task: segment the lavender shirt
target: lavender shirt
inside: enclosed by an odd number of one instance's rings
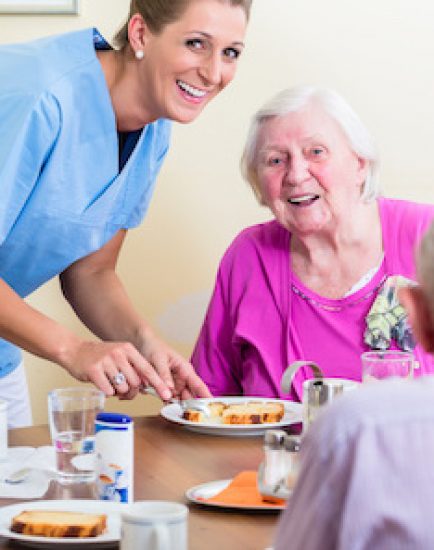
[[[365,386],[340,398],[324,410],[311,426],[302,444],[300,475],[292,496],[280,519],[274,546],[275,550],[397,550],[426,550],[434,548],[434,377],[428,376],[415,381],[391,380]]]
[[[192,363],[214,395],[247,395],[285,397],[280,390],[280,381],[285,368],[295,360],[310,360],[319,364],[326,376],[361,380],[360,353],[368,349],[363,340],[366,316],[385,277],[398,274],[415,279],[414,249],[434,217],[434,206],[389,199],[379,199],[379,209],[383,235],[384,259],[378,271],[368,284],[351,295],[338,300],[326,299],[306,288],[290,270],[290,233],[274,221],[250,227],[239,234],[225,254],[220,265],[213,294],[201,332],[192,357]],[[417,346],[416,353],[423,373],[434,372],[434,359]],[[297,374],[292,399],[300,399],[302,381],[312,377],[310,370],[302,368]]]

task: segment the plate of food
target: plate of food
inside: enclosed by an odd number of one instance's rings
[[[188,500],[197,504],[213,507],[222,508],[230,508],[244,510],[254,510],[269,511],[271,512],[284,510],[286,506],[286,502],[271,505],[264,502],[264,504],[246,504],[236,503],[214,502],[208,500],[227,488],[230,484],[232,480],[228,479],[224,479],[205,483],[192,487],[186,491],[185,495]]]
[[[0,523],[0,536],[15,540],[27,546],[39,548],[47,548],[54,544],[60,544],[64,547],[76,548],[80,545],[84,547],[91,545],[100,548],[115,546],[120,539],[120,528],[121,524],[120,513],[125,505],[116,502],[76,499],[78,500],[45,500],[24,502],[2,507]]]
[[[216,398],[189,400],[187,406],[182,408],[180,404],[174,403],[164,406],[159,413],[166,419],[181,425],[190,430],[201,433],[215,435],[238,436],[256,436],[263,435],[267,429],[278,429],[288,425],[302,422],[302,404],[289,401],[269,398],[243,396],[237,397],[225,397],[221,396]],[[207,414],[195,407],[195,403],[207,406]]]

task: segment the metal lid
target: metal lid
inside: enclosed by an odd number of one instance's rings
[[[286,436],[283,441],[283,447],[285,451],[290,452],[299,452],[300,450],[301,442],[301,438],[298,436],[290,435],[286,435]]]
[[[266,430],[264,437],[264,447],[271,449],[280,449],[286,436],[286,432],[282,430]]]
[[[309,406],[320,406],[331,401],[335,397],[343,393],[344,389],[343,383],[339,381],[323,380],[315,380],[317,379],[309,381],[308,387],[308,402]]]

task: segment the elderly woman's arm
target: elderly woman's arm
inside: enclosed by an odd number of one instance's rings
[[[241,395],[243,391],[241,382],[238,378],[237,366],[239,362],[238,354],[235,353],[234,337],[227,291],[228,281],[227,276],[223,274],[223,269],[220,265],[215,286],[200,333],[193,352],[191,360],[198,374],[207,384],[212,394],[216,396],[221,395]]]
[[[142,383],[152,385],[163,399],[169,398],[171,392],[183,397],[196,396],[206,397],[210,395],[206,386],[196,374],[188,362],[162,342],[153,332],[149,326],[134,308],[124,288],[115,271],[116,263],[126,232],[122,230],[102,248],[94,253],[77,261],[65,270],[60,277],[63,293],[83,323],[95,334],[105,341],[101,346],[115,346],[107,355],[101,347],[101,354],[88,358],[92,361],[96,361],[107,374],[108,379],[116,372],[121,371],[127,377],[127,386],[117,387],[119,393],[126,393],[125,397],[133,397]],[[83,357],[77,355],[67,367],[71,372],[83,364]]]

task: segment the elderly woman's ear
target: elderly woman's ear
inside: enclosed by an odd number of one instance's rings
[[[428,352],[434,352],[434,323],[430,309],[428,299],[420,286],[407,287],[400,288],[398,292],[400,301],[408,313],[409,321],[413,329],[416,339],[424,348]]]
[[[369,166],[369,161],[366,159],[359,157],[357,157],[358,163],[358,167],[360,176],[359,183],[362,190],[366,180],[368,174]]]

